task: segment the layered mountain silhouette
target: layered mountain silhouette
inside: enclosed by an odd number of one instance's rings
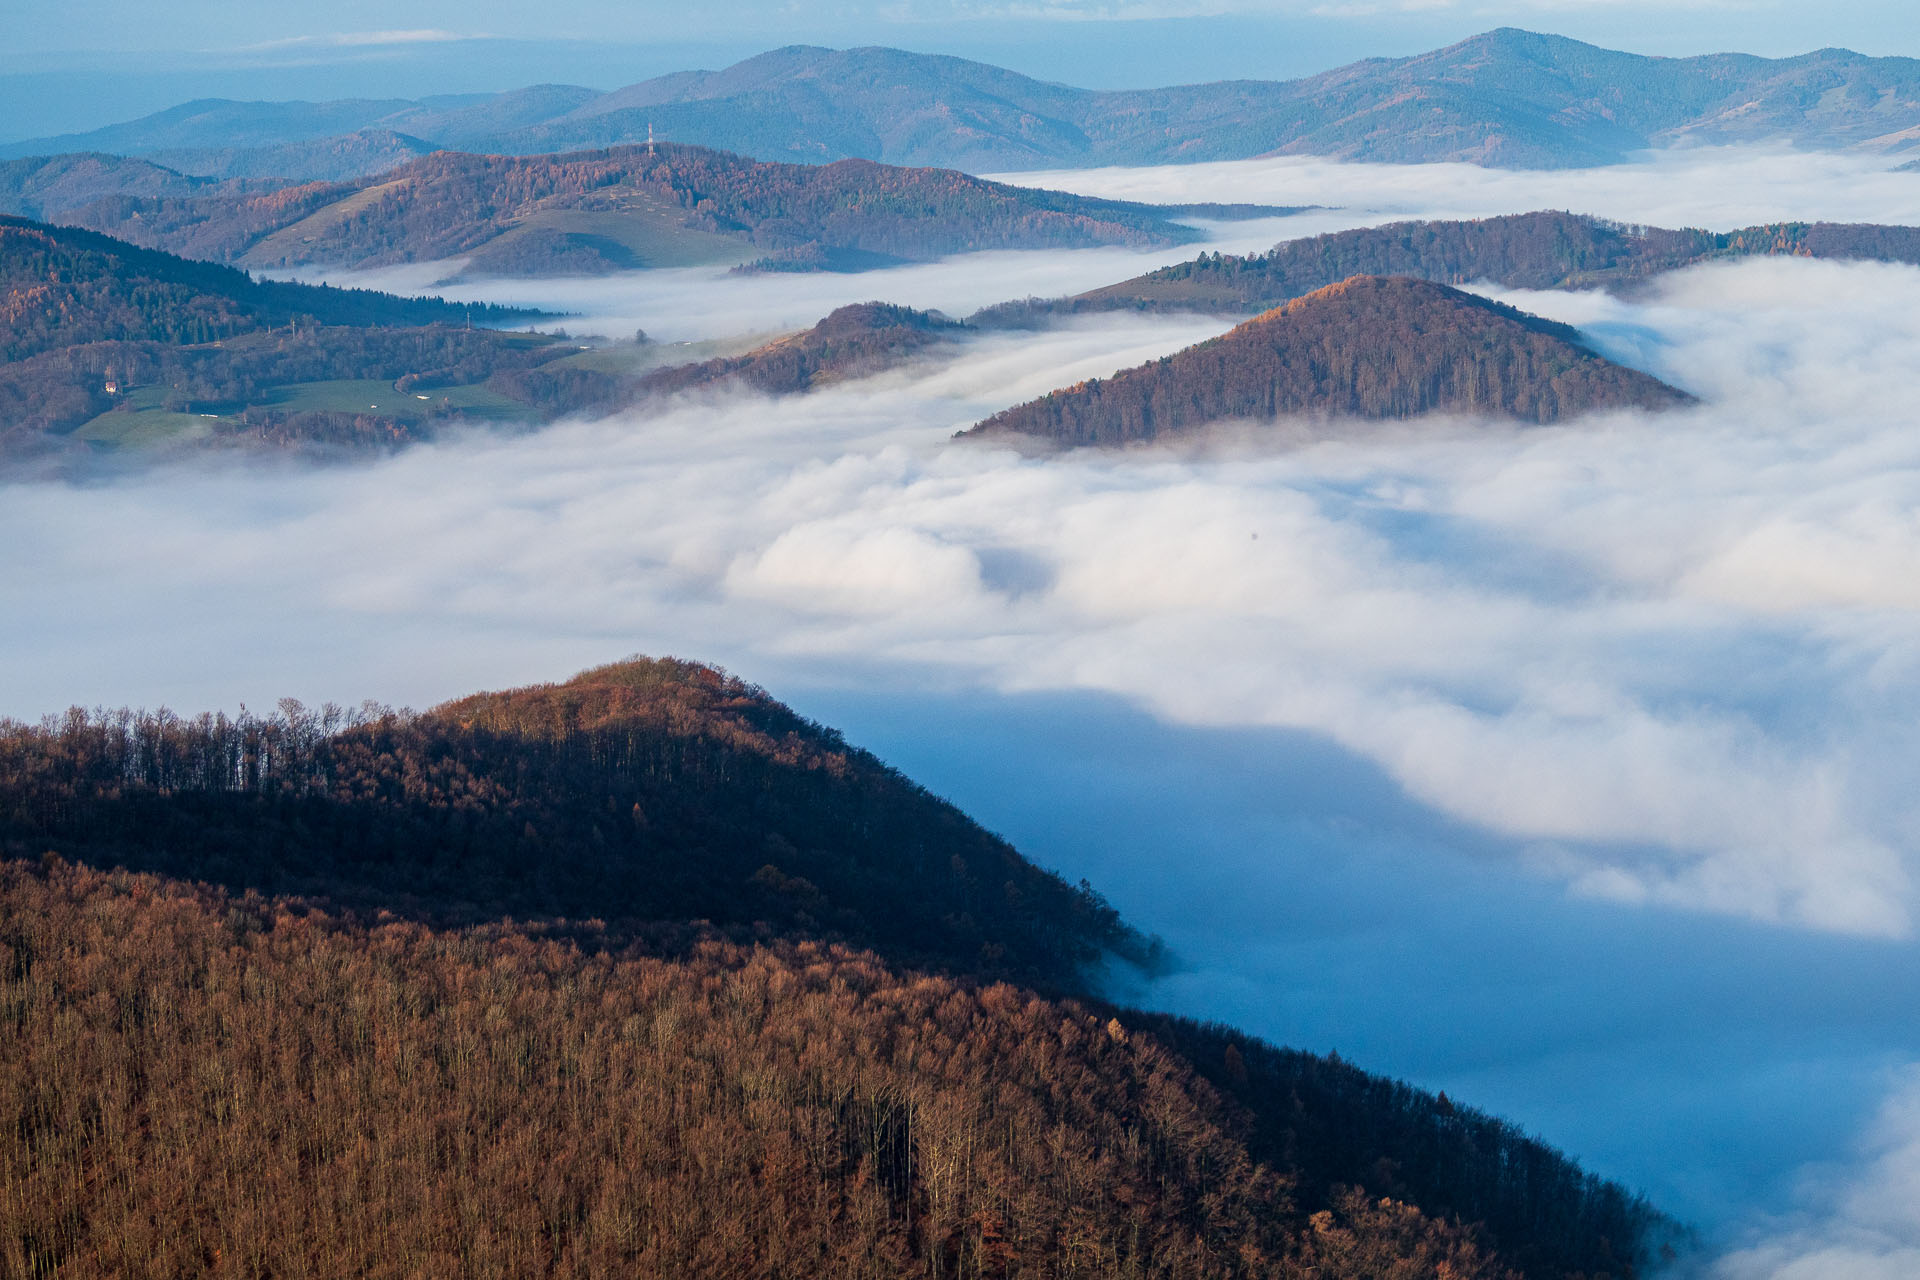
[[[0,1038],[0,1180],[0,1252],[20,1274],[669,1275],[679,1277],[1223,1276],[1336,1280],[1632,1280],[1658,1264],[1674,1225],[1641,1200],[1493,1117],[1325,1057],[1279,1049],[1230,1030],[1113,1006],[1091,992],[1089,963],[1154,963],[1154,950],[1087,886],[1070,886],[867,753],[742,682],[691,662],[630,660],[551,685],[472,696],[420,714],[283,705],[270,717],[74,712],[36,727],[0,723],[0,968],[12,1034]]]
[[[982,63],[884,48],[785,47],[721,70],[675,73],[606,93],[550,84],[492,96],[298,103],[195,102],[108,129],[8,145],[0,157],[90,151],[153,156],[196,173],[244,177],[278,166],[285,177],[337,180],[370,172],[361,165],[415,144],[469,151],[534,154],[629,144],[657,136],[773,160],[820,162],[849,158],[980,171],[1231,159],[1272,154],[1308,154],[1377,161],[1465,161],[1502,167],[1562,167],[1612,163],[1647,147],[1769,141],[1811,148],[1870,146],[1897,153],[1920,145],[1920,62],[1830,49],[1778,60],[1730,53],[1686,58],[1644,57],[1521,30],[1499,29],[1420,56],[1364,61],[1299,80],[1227,82],[1124,91],[1094,91],[1047,83]],[[358,134],[365,140],[269,157],[265,150]]]
[[[1663,273],[1702,263],[1760,256],[1783,256],[1920,264],[1920,228],[1869,224],[1777,223],[1718,233],[1695,229],[1669,230],[1553,210],[1472,220],[1404,222],[1289,240],[1261,255],[1241,256],[1213,253],[1067,298],[1018,300],[983,309],[970,320],[984,327],[1021,327],[1072,314],[1133,310],[1251,315],[1357,274],[1400,274],[1454,285],[1479,282],[1526,289],[1632,288]]]
[[[1323,419],[1385,419],[1444,413],[1548,423],[1607,409],[1664,409],[1689,403],[1692,397],[1641,372],[1612,363],[1586,346],[1577,330],[1450,287],[1404,277],[1357,276],[1278,307],[1212,340],[1108,378],[1090,380],[1001,412],[960,434],[961,438],[1027,437],[1061,446],[1116,446],[1177,438],[1225,421],[1265,423],[1284,416]]]

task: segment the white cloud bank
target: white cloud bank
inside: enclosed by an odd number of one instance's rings
[[[1177,348],[1221,327],[1211,320],[1119,320],[1046,335],[981,339],[963,358],[793,400],[704,399],[654,418],[566,424],[532,436],[456,440],[360,468],[164,472],[85,489],[26,486],[8,493],[0,533],[29,554],[0,570],[8,610],[61,616],[60,643],[29,627],[9,657],[8,710],[30,713],[70,696],[54,674],[69,656],[123,643],[99,628],[130,603],[149,632],[230,615],[277,647],[296,631],[419,629],[454,647],[472,632],[534,630],[756,663],[908,662],[1003,688],[1118,692],[1183,722],[1309,729],[1376,763],[1426,805],[1531,847],[1530,866],[1587,893],[1880,937],[1911,933],[1920,860],[1909,777],[1919,706],[1920,441],[1909,425],[1920,384],[1920,272],[1904,268],[1765,261],[1686,273],[1646,302],[1543,293],[1515,300],[1574,321],[1708,397],[1704,408],[1531,430],[1471,423],[1364,429],[1278,453],[1261,447],[1024,459],[1001,449],[948,447],[947,434],[1003,404]]]
[[[1774,1236],[1721,1258],[1713,1270],[1714,1280],[1909,1280],[1920,1275],[1920,1069],[1910,1069],[1888,1098],[1861,1145],[1856,1166],[1843,1174],[1830,1170],[1811,1172],[1808,1198],[1816,1210],[1800,1223],[1782,1226]]]

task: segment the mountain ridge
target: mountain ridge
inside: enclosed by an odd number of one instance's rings
[[[844,256],[857,265],[881,265],[982,249],[1164,246],[1199,241],[1201,233],[1175,220],[1179,210],[996,183],[951,170],[899,167],[853,158],[822,165],[765,162],[702,147],[662,144],[548,155],[507,156],[438,151],[364,181],[196,196],[103,197],[63,212],[63,220],[141,243],[255,267],[322,266],[352,268],[466,258],[471,275],[587,274],[652,265],[738,264],[765,258],[771,266],[831,268]]]
[[[425,139],[437,147],[525,154],[597,148],[645,141],[650,125],[659,136],[773,160],[826,161],[848,157],[985,172],[1108,164],[1151,164],[1289,154],[1400,162],[1464,161],[1496,167],[1556,168],[1615,163],[1647,147],[1774,141],[1814,148],[1877,146],[1892,153],[1920,145],[1920,60],[1825,49],[1782,59],[1725,53],[1679,58],[1646,57],[1516,28],[1501,28],[1406,58],[1370,58],[1291,81],[1241,80],[1129,90],[1082,90],[965,59],[872,46],[844,50],[788,45],[716,71],[681,71],[603,93],[574,86],[537,86],[479,98],[290,104],[202,101],[103,129],[0,146],[0,158],[84,149],[129,153],[263,147],[379,128]],[[316,168],[286,177],[339,178]]]

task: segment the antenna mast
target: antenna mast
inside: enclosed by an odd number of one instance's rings
[[[648,130],[648,146],[650,158],[655,155],[655,143],[653,125],[649,121]]]

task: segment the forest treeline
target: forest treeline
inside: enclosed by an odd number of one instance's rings
[[[1493,1118],[1327,1058],[1275,1049],[1226,1029],[1118,1009],[1084,995],[1080,967],[1102,950],[1154,957],[1089,889],[1067,886],[897,774],[751,687],[697,664],[634,660],[555,685],[468,698],[422,714],[298,707],[234,718],[80,712],[0,734],[0,1125],[0,1267],[24,1276],[562,1276],[1317,1277],[1321,1280],[1594,1280],[1641,1275],[1680,1236],[1652,1207]]]
[[[1399,275],[1456,285],[1486,282],[1512,288],[1628,288],[1663,273],[1704,262],[1758,256],[1794,256],[1920,264],[1920,227],[1822,223],[1774,223],[1723,233],[1638,226],[1564,212],[1544,211],[1466,221],[1414,221],[1285,241],[1262,255],[1241,256],[1212,253],[1069,298],[1013,301],[984,309],[971,319],[981,326],[1022,327],[1063,315],[1120,310],[1197,311],[1241,316],[1262,312],[1355,275]]]
[[[743,249],[849,251],[888,260],[920,260],[981,249],[1172,245],[1202,238],[1151,206],[1016,187],[950,170],[903,168],[850,159],[823,166],[765,162],[699,147],[663,144],[544,156],[507,156],[438,152],[357,184],[306,184],[267,194],[108,197],[66,212],[64,220],[158,248],[262,266],[318,264],[365,267],[493,252],[490,243],[529,219],[564,213],[610,215],[656,233],[681,229],[736,239]],[[541,251],[580,253],[579,238],[556,233],[521,246],[502,240],[494,268],[532,275],[579,268],[579,262],[545,263]],[[297,237],[272,234],[299,223]],[[609,231],[602,240],[623,241],[632,237]]]
[[[1661,409],[1688,403],[1692,398],[1646,374],[1610,362],[1587,347],[1576,330],[1452,288],[1416,279],[1359,276],[1285,304],[1220,336],[1150,363],[1075,385],[1001,412],[959,434],[963,437],[1025,436],[1068,446],[1111,446],[1167,438],[1225,421],[1269,422],[1283,414],[1316,418],[1401,418],[1442,411],[1544,423],[1609,408]]]

